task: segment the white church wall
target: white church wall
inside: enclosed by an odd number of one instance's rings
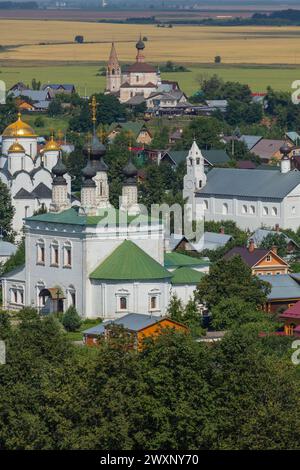
[[[31,158],[35,158],[37,154],[37,141],[36,137],[22,137],[18,138],[18,143],[22,145],[25,150],[25,153],[31,157]],[[8,150],[12,144],[16,142],[16,138],[14,137],[4,137],[2,143],[2,153],[6,155],[8,154]]]
[[[194,293],[197,287],[196,285],[173,285],[171,291],[171,295],[174,294],[182,301],[183,305],[185,305],[194,297]]]

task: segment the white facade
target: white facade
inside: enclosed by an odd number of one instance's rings
[[[6,128],[3,133],[2,140],[2,147],[0,159],[0,180],[8,186],[15,210],[13,221],[13,230],[17,233],[17,237],[20,238],[23,225],[23,218],[32,216],[36,210],[37,211],[43,208],[49,209],[51,202],[52,180],[51,172],[58,160],[59,150],[53,140],[49,141],[50,144],[55,144],[53,149],[47,150],[47,144],[45,150],[42,154],[38,153],[37,142],[38,138],[33,129],[21,120],[20,114],[18,120]],[[66,175],[68,194],[71,194],[71,179],[70,175]]]
[[[283,157],[280,168],[275,170],[252,170],[216,168],[205,173],[203,157],[199,156],[198,148],[194,142],[187,158],[187,172],[184,179],[183,197],[188,199],[193,208],[193,214],[204,214],[204,219],[208,221],[225,221],[232,220],[242,229],[253,231],[263,226],[273,228],[278,224],[281,228],[297,230],[300,225],[300,172],[291,169],[290,161]]]

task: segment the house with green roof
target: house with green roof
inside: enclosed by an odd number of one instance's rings
[[[201,149],[201,152],[204,158],[204,164],[207,170],[210,168],[217,166],[227,166],[230,161],[230,158],[226,151],[222,149],[213,149],[207,150]],[[175,150],[169,149],[162,154],[160,161],[168,164],[173,167],[177,167],[181,163],[186,161],[189,151],[187,150]]]
[[[144,121],[126,121],[128,122],[113,123],[110,127],[108,133],[108,138],[111,142],[119,134],[122,132],[126,133],[131,138],[132,142],[136,141],[137,143],[144,144],[150,144],[152,140],[152,135],[150,131],[147,127]]]

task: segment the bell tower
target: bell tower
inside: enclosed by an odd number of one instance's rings
[[[120,90],[121,82],[121,68],[118,59],[114,43],[113,41],[111,48],[111,50],[106,72],[106,91],[110,93],[115,93],[119,91]]]
[[[204,162],[204,158],[195,140],[194,140],[191,148],[186,159],[187,169],[186,175],[184,176],[183,195],[184,199],[188,198],[187,203],[192,206],[193,215],[195,214],[196,206],[195,196],[195,192],[201,190],[205,186],[207,181],[207,177],[205,171]]]

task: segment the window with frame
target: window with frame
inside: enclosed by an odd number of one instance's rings
[[[64,245],[63,249],[64,263],[64,267],[70,268],[72,265],[72,247],[70,242],[66,242]]]
[[[272,210],[272,214],[273,216],[277,216],[278,215],[278,211],[276,207],[273,207]]]
[[[127,297],[123,296],[121,298],[120,296],[119,303],[120,310],[127,310]]]
[[[271,256],[269,255],[267,255],[266,260],[268,262],[272,261],[271,260]]]
[[[228,205],[227,203],[223,203],[222,210],[222,214],[224,215],[228,214]]]
[[[37,264],[41,265],[45,265],[45,244],[44,240],[38,240],[37,245]]]
[[[59,245],[57,241],[53,241],[51,244],[51,249],[50,247],[51,255],[51,266],[53,266],[57,267],[59,264]]]
[[[268,210],[268,209],[265,205],[263,208],[263,215],[267,216],[269,211]]]

